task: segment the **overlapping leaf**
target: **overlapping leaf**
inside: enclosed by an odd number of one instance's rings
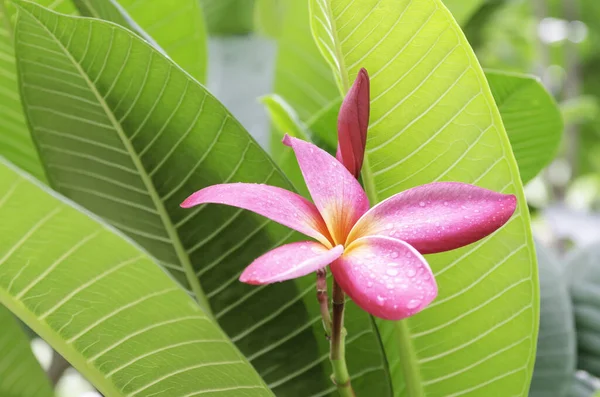
[[[154,263],[150,256],[108,226],[82,212],[64,199],[24,176],[2,161],[0,167],[0,231],[3,237],[0,241],[0,303],[6,306],[69,361],[104,394],[111,397],[128,396],[193,396],[216,393],[225,396],[267,396],[272,395],[254,370],[220,329],[174,281]]]
[[[575,375],[576,351],[575,331],[573,315],[573,309],[563,266],[557,262],[546,248],[537,243],[536,248],[539,266],[541,305],[540,322],[535,365],[529,397],[563,397],[567,396]]]
[[[278,395],[296,396],[300,389],[305,395],[332,393],[329,365],[314,295],[314,281],[310,276],[304,284],[283,283],[267,287],[246,286],[237,280],[244,267],[261,254],[291,238],[289,230],[245,211],[215,205],[183,210],[178,205],[192,192],[208,185],[237,181],[265,183],[290,188],[289,183],[268,157],[219,102],[176,66],[129,31],[102,21],[59,16],[24,1],[17,26],[19,72],[25,106],[33,133],[53,187],[104,218],[143,246],[208,309],[209,303],[215,318]],[[352,369],[385,388],[382,352],[368,316],[358,311],[353,329],[355,337],[368,341],[348,348],[365,359]],[[365,358],[364,348],[372,352]]]
[[[205,82],[207,65],[207,46],[206,29],[202,10],[198,0],[179,0],[166,2],[159,0],[109,0],[73,0],[82,14],[111,21],[131,29],[150,42],[154,41],[180,66],[201,82]]]
[[[366,162],[363,178],[371,200],[376,202],[415,185],[442,180],[452,180],[472,183],[501,192],[516,194],[519,202],[516,213],[504,227],[490,237],[462,249],[428,257],[437,279],[440,292],[435,302],[417,316],[400,323],[378,322],[387,353],[396,396],[527,395],[533,367],[539,302],[535,253],[529,228],[529,217],[516,164],[497,108],[475,56],[453,18],[439,0],[412,1],[408,0],[311,0],[312,24],[315,37],[341,88],[345,92],[361,67],[366,67],[372,78],[372,106]]]
[[[26,125],[19,99],[19,92],[15,67],[13,43],[14,39],[12,23],[10,19],[13,14],[9,8],[11,4],[3,1],[0,4],[0,154],[9,159],[23,169],[41,179],[45,178],[35,149]],[[70,1],[66,0],[55,1],[51,0],[37,0],[39,4],[46,5],[65,13],[71,13],[76,11]]]
[[[551,95],[535,77],[491,71],[487,71],[486,75],[493,95],[498,107],[518,165],[522,182],[526,183],[538,174],[555,157],[560,145],[563,129],[561,111]]]
[[[600,250],[594,245],[575,252],[569,258],[566,265],[569,278],[569,285],[573,303],[577,341],[577,368],[587,371],[596,377],[600,375],[600,271],[598,265],[600,261]]]
[[[16,319],[10,311],[0,304],[0,395],[4,397],[51,397],[53,392],[47,377],[34,356],[31,349],[29,341]]]

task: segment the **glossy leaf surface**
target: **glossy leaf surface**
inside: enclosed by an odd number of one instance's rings
[[[201,82],[205,82],[207,66],[207,36],[203,13],[198,0],[178,0],[166,2],[159,0],[147,0],[141,1],[129,0],[79,0],[73,0],[82,15],[89,16],[115,22],[132,30],[148,41],[155,42],[180,66]]]
[[[263,151],[223,106],[201,86],[154,49],[129,31],[103,21],[72,18],[51,13],[24,2],[16,34],[23,38],[18,54],[23,95],[34,136],[42,150],[42,158],[55,188],[99,215],[143,246],[206,307],[210,307],[218,322],[278,395],[296,396],[299,388],[310,394],[331,393],[330,370],[314,293],[314,278],[309,276],[306,284],[283,283],[264,287],[239,284],[238,277],[244,268],[263,253],[293,238],[288,229],[245,211],[214,204],[185,210],[178,206],[190,194],[208,185],[232,182],[255,182],[291,188],[289,183]],[[363,344],[348,347],[351,354],[361,355],[364,348],[374,352],[356,364],[355,373],[368,369],[363,377],[385,386],[382,352],[368,316],[361,317],[352,328]],[[36,51],[43,44],[49,51]],[[35,69],[38,73],[35,79],[29,78]],[[61,85],[54,81],[60,75]]]
[[[267,396],[272,395],[255,371],[207,314],[142,250],[111,228],[76,207],[60,196],[23,175],[4,162],[0,163],[0,227],[3,237],[0,241],[0,301],[62,355],[105,395],[112,397],[194,395],[216,393],[226,396]]]
[[[1,1],[0,6],[0,154],[16,164],[23,169],[40,179],[45,180],[44,172],[40,164],[38,155],[31,139],[25,120],[20,102],[14,55],[14,35],[11,17],[14,13],[11,3]],[[38,0],[37,3],[47,6],[52,6],[55,10],[65,13],[74,13],[75,9],[70,1]]]
[[[516,213],[504,227],[490,237],[462,249],[428,257],[439,286],[439,297],[421,313],[401,323],[378,322],[389,363],[396,396],[527,395],[534,359],[539,303],[535,254],[529,227],[529,217],[516,164],[498,110],[476,58],[455,21],[440,1],[380,0],[311,0],[312,26],[316,41],[335,74],[339,87],[345,93],[361,67],[366,67],[371,77],[371,116],[366,164],[363,168],[363,180],[373,203],[411,187],[434,181],[457,181],[471,183],[500,192],[516,194],[520,203]]]

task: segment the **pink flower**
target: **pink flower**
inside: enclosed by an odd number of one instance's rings
[[[185,208],[206,203],[218,203],[250,210],[291,228],[316,240],[287,244],[264,254],[247,267],[240,277],[241,282],[260,285],[283,281],[303,276],[329,265],[335,278],[344,291],[355,303],[368,312],[384,319],[397,320],[413,315],[429,304],[437,296],[437,286],[430,267],[422,255],[452,250],[474,242],[497,230],[511,217],[516,207],[516,198],[467,184],[452,182],[433,183],[416,187],[394,195],[370,209],[366,194],[354,176],[336,159],[315,145],[286,135],[283,143],[293,148],[314,204],[294,193],[281,188],[260,184],[237,183],[210,186],[194,193],[180,205]]]

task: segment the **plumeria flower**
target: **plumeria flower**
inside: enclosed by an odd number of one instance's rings
[[[315,145],[286,135],[282,142],[294,151],[313,202],[282,188],[261,184],[239,183],[215,185],[203,189],[191,195],[181,206],[185,208],[207,203],[225,204],[252,211],[306,235],[315,240],[287,244],[268,252],[251,263],[240,276],[240,281],[250,284],[260,285],[289,280],[309,274],[330,265],[331,272],[346,294],[359,306],[375,316],[386,319],[397,320],[413,315],[429,304],[437,296],[437,286],[431,270],[423,255],[451,250],[473,243],[500,228],[512,215],[516,207],[516,198],[464,183],[442,182],[423,185],[399,193],[381,202],[371,209],[365,192],[355,177],[335,158]]]

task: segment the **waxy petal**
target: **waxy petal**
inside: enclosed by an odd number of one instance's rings
[[[349,246],[343,256],[331,264],[330,268],[335,278],[345,292],[359,306],[373,315],[387,320],[399,320],[417,313],[429,304],[437,296],[437,286],[430,268],[423,256],[414,248],[402,241],[386,237],[376,236],[369,236],[355,241]]]
[[[304,198],[296,194],[281,188],[262,184],[235,183],[231,184],[224,184],[209,186],[189,196],[180,206],[186,208],[206,203],[224,204],[252,211],[318,240],[329,245],[327,227],[315,205]]]
[[[291,146],[295,153],[309,191],[315,204],[323,218],[335,243],[344,244],[347,234],[355,223],[369,208],[369,204],[366,194],[358,182],[339,161],[323,150],[313,144],[285,135],[284,144]]]
[[[439,182],[424,185],[407,190],[391,197],[375,206],[359,220],[350,234],[349,241],[365,236],[382,235],[405,241],[423,254],[442,252],[462,247],[486,237],[506,223],[514,212],[517,204],[515,196],[502,194],[468,184],[453,182]]]
[[[250,284],[260,285],[283,281],[303,276],[316,271],[328,265],[342,255],[344,247],[340,245],[330,249],[317,242],[311,242],[307,241],[288,244],[277,248],[265,254],[257,259],[245,269],[240,277],[240,281]]]
[[[361,170],[364,158],[369,120],[370,108],[370,86],[369,77],[366,70],[363,67],[359,72],[354,83],[348,92],[341,106],[338,118],[338,149],[336,155],[337,159],[344,164],[344,165],[357,179]]]

